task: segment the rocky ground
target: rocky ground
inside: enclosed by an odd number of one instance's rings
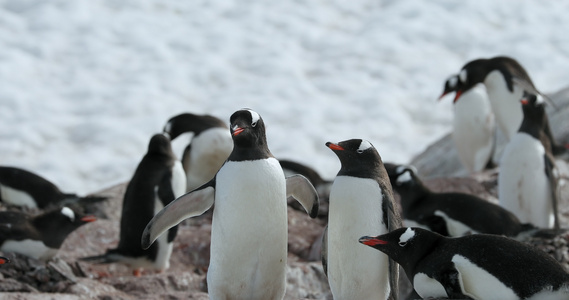
[[[120,184],[97,194],[111,197],[106,201],[87,208],[99,216],[99,220],[81,227],[68,237],[55,259],[45,263],[10,253],[0,253],[13,261],[7,265],[0,265],[0,299],[165,299],[208,299],[205,279],[209,258],[209,242],[211,226],[211,212],[200,217],[184,221],[180,227],[170,262],[172,267],[162,273],[150,273],[136,278],[129,269],[119,264],[99,265],[78,261],[80,257],[100,254],[117,244],[122,198],[126,184]],[[323,194],[320,218],[311,219],[294,205],[289,205],[289,247],[286,299],[331,299],[328,283],[320,262],[320,238],[326,222],[327,200]],[[464,174],[464,170],[459,164],[449,135],[435,143],[413,161],[428,186],[435,191],[460,191],[478,195],[490,201],[496,202],[496,170],[462,177],[450,177]],[[552,96],[559,108],[550,114],[553,133],[563,142],[569,141],[569,90],[564,90]],[[562,234],[552,239],[533,239],[526,242],[538,247],[553,256],[569,271],[568,234]],[[561,222],[563,228],[569,228],[569,185],[562,183]],[[411,288],[402,271],[400,294],[406,296]],[[569,170],[564,162],[560,161],[561,167]]]

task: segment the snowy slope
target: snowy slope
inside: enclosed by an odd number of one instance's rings
[[[541,91],[552,92],[569,84],[569,39],[564,29],[569,28],[569,2],[556,1],[484,0],[462,1],[365,0],[357,1],[171,1],[157,0],[103,1],[81,0],[0,0],[0,164],[23,167],[47,177],[66,191],[91,192],[128,179],[145,151],[150,135],[160,131],[168,117],[183,112],[209,113],[226,120],[237,109],[248,107],[260,113],[267,125],[269,144],[276,157],[293,159],[312,165],[326,177],[332,178],[340,167],[337,158],[324,146],[325,142],[356,138],[367,138],[376,146],[385,161],[406,162],[430,143],[450,130],[452,115],[450,100],[436,103],[445,78],[471,59],[505,54],[518,59],[526,68]],[[185,141],[177,141],[176,148],[181,149]]]

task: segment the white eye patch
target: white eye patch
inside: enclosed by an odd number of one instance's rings
[[[257,123],[260,118],[259,114],[252,110],[247,110],[250,112],[251,116],[252,119],[251,124],[253,127],[256,126]]]
[[[411,239],[415,236],[415,231],[411,228],[407,228],[407,229],[400,237],[399,241],[399,245],[403,246],[404,245]]]
[[[536,97],[536,103],[539,104],[543,104],[545,101],[543,96],[539,94]]]
[[[75,215],[73,211],[69,208],[68,207],[64,207],[61,209],[61,213],[66,216],[73,222],[75,219]]]
[[[411,175],[409,170],[406,170],[398,176],[396,182],[397,184],[401,184],[402,183],[411,181],[412,179]]]
[[[362,141],[358,149],[357,150],[358,153],[361,153],[366,150],[373,147],[371,143],[367,141],[363,140]]]
[[[467,81],[467,75],[468,75],[466,70],[464,68],[459,74],[459,78],[462,83],[466,83]]]

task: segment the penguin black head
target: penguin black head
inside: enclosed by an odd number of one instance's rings
[[[148,147],[148,154],[160,154],[169,155],[173,154],[171,146],[170,138],[165,135],[160,133],[161,134],[155,134],[150,140]]]
[[[8,258],[0,256],[0,265],[5,264],[11,263],[10,262],[10,260]]]
[[[97,220],[95,217],[90,215],[86,216],[81,213],[77,209],[73,209],[65,205],[64,207],[55,209],[47,212],[34,218],[33,222],[36,228],[46,234],[52,235],[49,242],[57,248],[59,247],[68,234],[83,225]]]
[[[442,94],[440,95],[439,100],[440,101],[443,97],[452,92],[457,92],[460,88],[460,83],[459,76],[457,75],[451,75],[445,82]],[[459,98],[455,98],[454,102],[457,102],[455,101]]]
[[[489,63],[489,59],[477,59],[472,61],[471,61],[464,65],[458,75],[458,85],[460,86],[456,91],[454,102],[458,100],[463,93],[469,90],[479,83],[483,82],[489,72],[488,67]]]
[[[235,146],[242,147],[256,147],[260,145],[266,145],[265,125],[260,115],[254,111],[249,109],[244,109],[234,112],[230,118],[230,130]]]
[[[397,190],[401,189],[410,188],[418,184],[419,184],[419,180],[416,174],[417,172],[414,166],[408,165],[401,165],[386,163],[385,166],[387,172],[392,185]]]
[[[344,141],[335,144],[328,141],[325,145],[332,150],[338,157],[341,163],[341,168],[338,175],[348,175],[356,177],[373,178],[378,174],[375,173],[384,168],[378,168],[383,164],[380,155],[372,144],[366,140],[358,139],[353,139]]]
[[[188,132],[193,132],[195,137],[205,130],[215,127],[227,128],[226,124],[218,118],[210,115],[198,115],[191,113],[184,113],[175,116],[169,119],[164,127],[163,132],[169,136],[171,140],[173,140],[182,134]]]
[[[428,252],[437,241],[444,237],[438,234],[424,229],[412,227],[403,227],[388,233],[374,237],[364,236],[359,239],[359,242],[376,249],[384,253],[399,264],[406,270],[411,267]]]

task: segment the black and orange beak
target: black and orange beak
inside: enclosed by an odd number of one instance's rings
[[[81,221],[88,223],[89,222],[93,222],[97,220],[97,218],[95,216],[91,215],[87,216],[85,216],[81,218]]]
[[[236,128],[232,130],[232,135],[235,136],[236,136],[244,131],[244,128],[240,127],[236,127]]]
[[[342,151],[345,150],[344,148],[337,144],[331,143],[332,142],[328,142],[327,141],[326,146],[332,150]]]
[[[457,90],[455,96],[454,101],[453,99],[453,103],[456,103],[461,96],[462,94],[462,90]]]
[[[9,262],[11,261],[7,258],[5,257],[1,257],[0,255],[0,265],[5,264],[11,263]]]
[[[378,237],[374,237],[364,236],[359,239],[359,242],[365,245],[373,247],[373,246],[380,245],[384,245],[388,244],[388,242],[377,238]]]

